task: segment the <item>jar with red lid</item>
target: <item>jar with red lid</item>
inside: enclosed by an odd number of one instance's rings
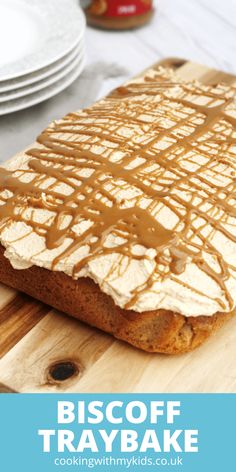
[[[82,0],[82,6],[84,7],[87,18],[88,24],[98,27],[108,29],[118,30],[135,28],[143,25],[149,21],[153,14],[153,4],[152,0]]]

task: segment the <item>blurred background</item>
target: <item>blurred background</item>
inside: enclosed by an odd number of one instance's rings
[[[38,133],[51,121],[59,118],[69,112],[89,105],[129,78],[163,58],[176,56],[198,62],[228,72],[236,74],[236,0],[154,0],[155,13],[149,22],[140,28],[122,31],[108,31],[87,26],[83,28],[83,19],[77,17],[74,9],[79,9],[80,0],[64,0],[49,2],[42,15],[39,10],[42,0],[33,0],[32,4],[35,8],[30,24],[25,25],[20,9],[15,18],[14,0],[1,0],[0,11],[0,107],[0,161],[5,160],[34,141]],[[54,97],[20,111],[7,111],[19,107],[19,98],[25,89],[28,94],[26,103],[32,103],[37,89],[43,85],[42,98],[55,92]],[[19,36],[29,58],[26,66],[24,57],[20,57],[18,49]],[[46,23],[52,37],[48,39],[48,44],[43,42],[44,23]],[[6,61],[10,54],[15,62],[14,67]],[[19,73],[19,56],[24,69]],[[42,68],[46,73],[47,79],[42,77]],[[57,87],[50,85],[57,78]],[[5,13],[9,5],[14,9]],[[67,65],[64,61],[69,53]],[[44,62],[46,54],[48,63]],[[60,58],[60,50],[64,55]],[[64,69],[66,76],[62,78]],[[80,54],[80,60],[75,59]],[[56,71],[59,66],[60,74]],[[50,51],[53,44],[54,50]]]

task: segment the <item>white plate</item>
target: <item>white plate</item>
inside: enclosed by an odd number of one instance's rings
[[[0,48],[0,81],[15,78],[38,70],[49,65],[63,57],[70,52],[84,35],[85,25],[85,19],[82,11],[75,0],[0,0],[0,44],[5,46]]]
[[[0,104],[0,116],[27,108],[42,102],[56,95],[62,91],[74,82],[81,73],[84,67],[85,63],[85,59],[81,59],[83,60],[77,65],[75,69],[62,79],[61,79],[54,84],[50,86],[46,89],[32,94],[25,97],[10,101]]]
[[[0,93],[3,93],[14,90],[19,89],[28,85],[34,84],[34,83],[46,78],[61,70],[69,64],[74,58],[80,54],[82,49],[84,48],[84,43],[82,39],[76,47],[72,49],[72,51],[51,65],[47,67],[40,69],[36,72],[30,73],[31,74],[26,74],[18,78],[4,81],[0,81]]]
[[[65,67],[54,74],[50,75],[50,76],[31,85],[17,89],[13,90],[9,92],[0,93],[0,104],[8,101],[17,99],[31,94],[49,87],[51,85],[68,75],[72,71],[74,70],[77,65],[79,65],[84,58],[85,54],[84,55],[84,50],[81,50],[73,60]]]

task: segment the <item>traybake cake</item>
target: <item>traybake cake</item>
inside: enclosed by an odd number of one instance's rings
[[[156,70],[150,70],[142,77],[129,82],[89,108],[68,115],[63,119],[53,123],[39,136],[35,145],[14,158],[0,170],[0,225],[1,257],[0,280],[113,335],[147,351],[171,353],[185,352],[199,345],[234,313],[236,302],[236,203],[235,193],[236,151],[236,114],[235,87],[222,84],[210,86],[180,80],[174,72],[160,67]]]

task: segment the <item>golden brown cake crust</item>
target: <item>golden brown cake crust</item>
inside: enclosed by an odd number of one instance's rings
[[[201,344],[226,321],[233,316],[234,312],[226,313],[219,312],[212,316],[187,317],[164,309],[140,313],[130,310],[125,310],[115,305],[111,297],[102,292],[99,287],[90,278],[83,278],[76,280],[61,272],[53,271],[34,266],[25,270],[15,270],[4,256],[4,248],[0,245],[0,281],[5,284],[25,293],[84,322],[102,330],[145,351],[172,354],[184,353],[193,349]]]

